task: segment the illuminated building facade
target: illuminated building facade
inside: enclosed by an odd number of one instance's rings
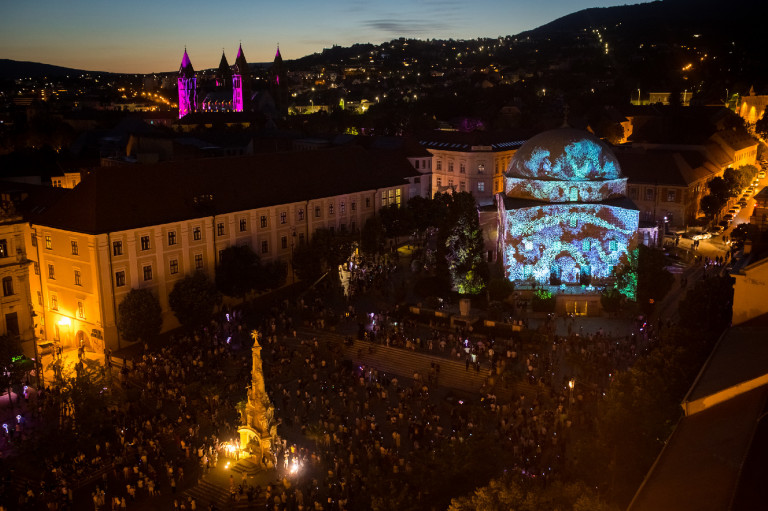
[[[60,342],[66,348],[80,345],[99,353],[106,347],[114,350],[121,347],[115,322],[119,305],[132,288],[151,289],[158,298],[163,312],[163,331],[179,326],[167,299],[177,281],[199,270],[213,279],[221,252],[232,245],[248,245],[264,262],[281,260],[290,266],[292,249],[310,239],[318,228],[356,233],[382,206],[406,203],[420,176],[405,158],[388,159],[356,146],[310,152],[274,153],[232,158],[211,158],[147,165],[130,165],[108,168],[91,174],[31,222],[31,237],[38,248],[30,255],[40,272],[31,294],[38,297],[33,305],[44,329],[39,337]]]
[[[618,161],[607,145],[589,133],[567,127],[538,134],[523,144],[512,159],[504,178],[504,193],[498,194],[499,233],[499,249],[507,278],[520,283],[528,282],[534,285],[591,284],[609,277],[613,268],[632,246],[638,228],[639,211],[626,196],[627,180],[622,175]]]
[[[436,131],[420,136],[419,143],[432,154],[431,169],[431,189],[433,194],[439,192],[462,191],[471,192],[480,205],[488,205],[493,203],[494,195],[504,190],[504,172],[518,148],[523,144],[528,134],[505,132],[462,132]]]

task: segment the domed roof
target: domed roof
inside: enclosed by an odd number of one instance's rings
[[[510,177],[544,180],[579,181],[598,181],[622,178],[620,167],[617,159],[608,145],[589,132],[570,128],[560,128],[541,133],[529,139],[517,150],[505,174]]]

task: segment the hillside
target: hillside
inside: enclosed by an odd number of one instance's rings
[[[34,62],[18,61],[7,59],[0,59],[0,79],[4,80],[28,77],[28,78],[55,77],[76,76],[84,73],[97,74],[103,75],[111,73],[87,71]]]

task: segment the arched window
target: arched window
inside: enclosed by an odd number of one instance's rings
[[[572,202],[578,202],[579,198],[579,194],[578,189],[577,187],[571,187],[569,191],[569,200]]]

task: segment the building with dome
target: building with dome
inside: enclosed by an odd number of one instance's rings
[[[590,133],[570,128],[560,128],[536,135],[523,144],[513,157],[504,176],[504,193],[499,193],[497,202],[499,223],[498,242],[506,277],[521,287],[552,286],[563,295],[593,291],[592,284],[602,282],[610,276],[613,268],[633,245],[639,222],[639,209],[626,196],[627,180],[622,174],[618,160],[606,144]],[[587,303],[570,300],[569,304],[561,304],[557,308],[585,314]]]

